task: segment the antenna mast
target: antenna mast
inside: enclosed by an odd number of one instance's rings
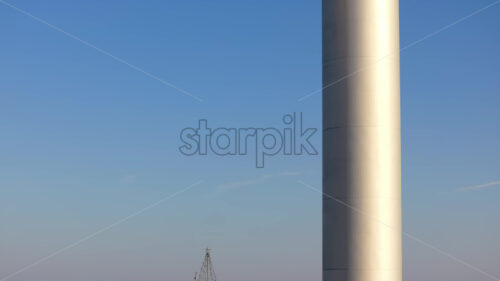
[[[203,263],[200,272],[197,276],[196,281],[216,281],[216,277],[215,272],[213,268],[213,264],[211,260],[210,251],[211,250],[207,248],[205,254],[204,262]]]

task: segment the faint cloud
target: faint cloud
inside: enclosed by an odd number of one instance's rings
[[[301,172],[287,171],[283,172],[282,172],[275,174],[265,174],[258,178],[231,182],[225,183],[218,186],[219,189],[232,189],[241,188],[257,184],[264,182],[273,178],[288,177],[297,176],[301,175]]]
[[[123,175],[121,180],[123,181],[121,182],[128,183],[132,183],[136,181],[137,175],[133,174],[125,174],[127,175]]]
[[[223,184],[219,185],[219,188],[224,189],[230,189],[239,188],[247,186],[256,184],[264,180],[264,178],[262,178],[258,180],[248,180],[236,181]]]
[[[298,172],[296,172],[286,171],[279,174],[281,176],[298,176],[302,173]]]
[[[481,190],[489,187],[494,186],[500,185],[500,181],[494,181],[489,183],[477,185],[465,187],[458,189],[461,191],[472,191]]]

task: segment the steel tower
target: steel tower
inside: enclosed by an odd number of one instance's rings
[[[323,0],[323,179],[323,281],[402,281],[401,251],[401,177],[400,120],[399,31],[399,13],[398,0]]]
[[[216,281],[216,277],[215,272],[213,268],[213,262],[212,264],[210,253],[210,249],[207,248],[205,253],[205,257],[201,268],[199,273],[195,273],[195,281]]]

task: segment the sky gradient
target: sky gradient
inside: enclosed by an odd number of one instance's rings
[[[205,247],[212,247],[215,270],[220,281],[321,280],[321,195],[303,187],[299,180],[321,189],[321,135],[315,135],[311,140],[320,153],[316,156],[277,156],[266,159],[266,168],[256,169],[253,156],[185,156],[179,153],[179,132],[186,127],[196,127],[199,119],[206,119],[212,127],[283,127],[282,115],[302,111],[306,127],[321,128],[321,94],[317,94],[298,102],[299,98],[321,88],[321,1],[190,1],[50,1],[12,0],[7,2],[115,56],[111,57],[0,2],[2,44],[0,48],[0,156],[0,279],[201,180],[200,184],[137,215],[9,279],[13,281],[123,280],[128,281],[190,280],[201,265]],[[401,52],[401,76],[403,167],[403,230],[494,276],[500,277],[500,218],[500,109],[500,36],[500,3],[471,17]],[[490,0],[400,0],[401,47],[406,46],[494,1]],[[404,238],[404,281],[480,281],[493,280],[417,242]],[[151,76],[165,80],[204,100],[200,102]],[[115,58],[119,58],[147,73],[136,70]]]

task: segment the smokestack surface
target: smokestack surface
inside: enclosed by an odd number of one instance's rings
[[[398,0],[323,0],[323,87],[323,140],[323,281],[402,281],[401,231],[401,172],[400,105],[399,42],[399,9]]]

